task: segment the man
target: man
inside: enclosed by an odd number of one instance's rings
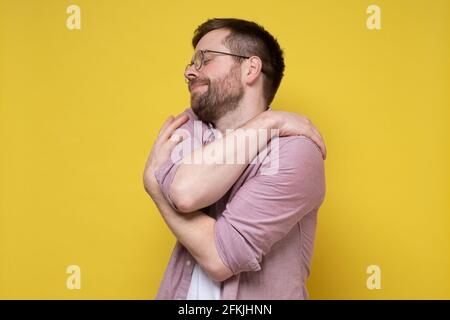
[[[269,108],[282,79],[284,70],[283,53],[276,39],[257,23],[236,19],[210,19],[198,27],[193,38],[194,56],[185,73],[191,95],[191,108],[176,118],[170,117],[163,126],[149,156],[144,174],[144,184],[166,223],[178,240],[173,252],[157,295],[157,299],[308,299],[305,282],[309,274],[318,209],[323,201],[325,192],[323,161],[326,151],[320,134],[310,121],[293,113],[273,111]]]

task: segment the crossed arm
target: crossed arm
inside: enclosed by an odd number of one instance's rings
[[[320,135],[316,134],[309,121],[305,124],[291,114],[285,113],[281,115],[266,111],[245,124],[242,129],[268,130],[265,140],[253,135],[248,135],[240,131],[236,131],[201,148],[195,150],[194,153],[206,154],[215,148],[224,148],[227,143],[243,134],[246,141],[247,146],[258,146],[254,148],[246,148],[245,163],[237,164],[190,164],[181,163],[178,168],[170,190],[171,197],[178,210],[173,209],[163,194],[155,177],[155,171],[168,159],[173,148],[180,141],[172,138],[174,131],[187,120],[187,116],[181,116],[176,119],[169,118],[164,125],[148,159],[144,175],[144,185],[147,191],[154,201],[166,223],[181,244],[183,244],[210,277],[216,281],[223,281],[234,274],[229,267],[224,264],[217,251],[215,239],[215,228],[216,220],[198,210],[218,200],[233,184],[244,170],[250,161],[265,147],[267,142],[272,136],[270,129],[279,129],[279,135],[306,135],[313,139],[321,149],[324,157],[326,152]],[[225,148],[224,158],[236,156],[237,148]],[[184,215],[178,211],[190,212]]]
[[[225,280],[233,275],[232,271],[224,264],[218,253],[215,243],[214,233],[215,219],[214,219],[200,211],[193,212],[188,215],[182,215],[173,209],[165,198],[158,186],[156,181],[153,181],[151,189],[151,195],[163,218],[166,223],[179,242],[189,251],[196,261],[209,276],[215,281],[220,282]]]
[[[177,170],[170,188],[170,197],[179,211],[185,213],[189,213],[215,203],[229,190],[255,156],[265,148],[268,142],[276,134],[281,136],[300,135],[305,135],[312,139],[321,149],[324,159],[326,155],[326,149],[320,134],[308,120],[295,114],[286,112],[265,111],[249,121],[240,128],[226,135],[222,139],[218,139],[201,148],[197,149],[184,157]],[[214,163],[194,163],[184,160],[191,159],[202,159],[218,150],[222,151],[215,157],[221,157]],[[241,149],[239,144],[244,144],[245,150]],[[228,158],[234,160],[227,163]],[[239,158],[245,161],[235,161]]]

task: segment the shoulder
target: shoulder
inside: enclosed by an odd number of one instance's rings
[[[263,152],[259,155],[258,161],[263,162],[259,169],[259,174],[266,175],[272,175],[274,179],[295,179],[301,176],[313,176],[320,179],[324,176],[324,162],[319,147],[309,138],[302,136],[291,136],[289,137],[280,137],[270,140],[267,150],[267,153]]]
[[[325,176],[324,169],[324,162],[319,147],[309,138],[302,136],[292,136],[288,137],[282,137],[274,139],[270,144],[270,151],[264,160],[259,173],[262,175],[269,175],[268,179],[272,179],[273,183],[284,184],[292,186],[305,185],[312,185],[324,187]]]
[[[194,132],[194,128],[197,121],[200,121],[201,124],[201,122],[197,117],[191,108],[186,108],[183,112],[179,114],[179,116],[183,115],[187,115],[188,116],[188,120],[177,129],[176,132],[178,132],[186,130],[188,131],[191,136]]]
[[[194,121],[198,120],[199,121],[197,116],[196,115],[193,111],[192,108],[186,108],[183,112],[182,114],[187,114],[189,118],[189,120]]]
[[[303,136],[293,136],[289,137],[281,137],[271,141],[270,151],[267,155],[258,171],[258,181],[261,187],[273,186],[276,190],[277,194],[289,195],[289,197],[303,201],[306,199],[315,207],[320,205],[324,198],[325,192],[325,180],[324,163],[320,150],[312,140]]]
[[[307,164],[315,164],[318,166],[323,166],[323,161],[322,154],[319,147],[309,138],[304,136],[290,136],[288,137],[280,137],[271,142],[271,152],[277,151],[277,148],[279,154],[280,164],[295,166],[303,166]]]

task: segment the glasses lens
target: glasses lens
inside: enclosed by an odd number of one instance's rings
[[[198,51],[195,53],[194,60],[194,67],[195,67],[198,72],[202,66],[203,58],[203,53],[202,51]]]

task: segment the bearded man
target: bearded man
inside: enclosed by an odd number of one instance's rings
[[[157,299],[307,299],[306,279],[309,275],[318,211],[325,194],[324,160],[327,153],[321,135],[308,119],[294,113],[271,110],[270,105],[282,80],[285,65],[282,51],[276,39],[261,26],[254,22],[237,19],[209,19],[196,29],[192,42],[195,52],[184,73],[191,96],[191,107],[176,118],[170,117],[163,126],[149,156],[144,174],[144,185],[177,241],[157,294]]]

